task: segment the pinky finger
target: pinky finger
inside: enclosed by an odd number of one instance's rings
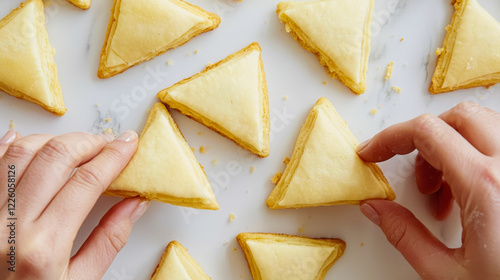
[[[0,158],[3,157],[3,156],[7,150],[10,144],[21,137],[16,131],[12,130],[8,130],[6,134],[0,139]]]
[[[133,225],[144,213],[149,205],[149,201],[138,198],[129,198],[122,201],[111,208],[101,220],[99,224],[94,230],[76,254],[72,258],[69,265],[68,274],[68,279],[101,279],[115,258],[118,253],[125,245]]]
[[[438,191],[430,196],[431,200],[431,203],[433,211],[433,215],[436,219],[441,221],[446,219],[452,211],[453,207],[454,198],[450,187],[448,183],[443,179],[441,186]]]

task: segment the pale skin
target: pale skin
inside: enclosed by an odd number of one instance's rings
[[[71,257],[71,250],[78,230],[101,194],[127,164],[137,148],[137,134],[132,131],[127,131],[115,140],[110,135],[95,135],[84,133],[71,133],[59,136],[39,134],[22,137],[14,131],[9,131],[0,141],[0,181],[5,191],[0,191],[0,220],[7,221],[8,216],[8,197],[7,186],[9,170],[15,170],[16,187],[15,191],[16,215],[15,252],[16,256],[15,273],[7,270],[11,244],[6,242],[11,234],[7,227],[2,226],[0,232],[0,263],[1,261],[0,279],[101,279],[119,251],[124,247],[133,225],[147,209],[149,202],[138,198],[125,199],[114,206],[108,211],[76,254]]]
[[[392,201],[365,201],[360,205],[362,213],[382,229],[390,243],[398,249],[423,279],[496,279],[500,277],[500,218],[500,121],[500,114],[473,104],[462,104],[438,116],[424,115],[413,120],[390,127],[359,147],[358,154],[367,161],[378,162],[386,160],[397,154],[407,154],[417,149],[416,178],[418,188],[423,193],[431,196],[434,205],[433,213],[440,221],[449,215],[454,198],[460,207],[463,230],[463,247],[450,250],[434,236],[408,210]],[[137,148],[137,135],[133,132],[127,132],[114,141],[111,136],[74,133],[57,136],[37,134],[24,137],[10,130],[0,141],[0,182],[6,186],[9,165],[16,165],[16,199],[17,231],[16,274],[0,269],[0,279],[100,279],[126,242],[133,225],[147,208],[148,202],[137,198],[125,199],[109,210],[75,256],[70,256],[74,239],[80,227],[101,194],[127,164]],[[0,192],[0,219],[7,220],[7,192]],[[3,241],[0,245],[0,262],[6,264],[9,248]],[[0,240],[7,240],[10,231],[2,226],[0,233]]]
[[[397,154],[407,154],[417,149],[418,153],[415,166],[416,181],[419,191],[431,197],[434,215],[439,221],[444,219],[450,214],[454,199],[460,208],[462,229],[462,248],[450,249],[441,242],[409,211],[395,202],[387,201],[366,201],[360,205],[362,213],[381,228],[390,243],[395,246],[423,279],[500,279],[500,114],[471,103],[462,103],[439,116],[423,115],[411,121],[394,125],[381,132],[358,148],[358,155],[366,161],[375,162],[385,161]]]

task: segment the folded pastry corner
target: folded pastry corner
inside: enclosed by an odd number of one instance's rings
[[[339,239],[323,238],[310,238],[280,234],[266,233],[240,233],[236,238],[245,255],[251,273],[254,280],[286,280],[291,279],[314,280],[319,280],[323,279],[328,271],[335,262],[343,255],[346,245],[344,241]]]
[[[375,199],[386,199],[391,200],[395,199],[395,194],[377,164],[364,162],[357,154],[356,150],[359,143],[349,129],[346,123],[339,115],[331,103],[326,98],[320,98],[313,107],[301,129],[294,148],[293,154],[283,174],[267,200],[267,204],[271,209],[288,208],[298,208],[344,204],[359,204],[362,200]]]
[[[158,98],[173,108],[233,141],[240,146],[260,157],[267,157],[270,153],[270,143],[269,139],[270,123],[267,87],[261,55],[261,49],[258,43],[253,43],[245,48],[208,67],[201,72],[189,78],[185,79],[158,93]]]
[[[135,65],[153,58],[158,55],[162,54],[168,50],[182,45],[197,35],[215,29],[220,24],[220,18],[215,14],[207,12],[199,7],[180,0],[114,0],[107,32],[100,59],[98,78],[107,78],[120,73]]]
[[[91,0],[67,0],[68,2],[77,7],[84,10],[89,9],[91,5]]]
[[[64,103],[56,66],[54,59],[54,49],[50,44],[45,26],[44,5],[41,0],[28,0],[10,13],[0,21],[0,74],[0,90],[5,92],[17,98],[26,100],[36,104],[48,111],[59,116],[64,115],[67,110]]]
[[[176,241],[171,241],[168,245],[160,261],[152,275],[151,280],[209,280],[211,279],[203,270],[195,260],[189,255],[188,250]]]
[[[220,209],[215,196],[201,165],[197,161],[193,153],[176,124],[162,103],[157,103],[152,108],[145,127],[139,140],[137,151],[125,168],[117,178],[103,194],[115,196],[128,197],[140,196],[145,198],[175,205],[203,209],[215,210]]]
[[[437,63],[429,90],[433,94],[443,93],[460,89],[483,86],[488,87],[500,82],[500,55],[497,53],[500,48],[500,23],[490,14],[475,0],[457,0],[454,2],[455,12],[450,25],[446,27],[447,33],[444,40],[443,46],[438,53]]]
[[[370,50],[370,28],[373,6],[373,0],[315,0],[313,1],[286,1],[278,4],[277,11],[279,18],[285,25],[286,30],[300,43],[303,48],[315,54],[330,76],[339,80],[350,88],[352,92],[359,95],[366,91],[366,75]]]

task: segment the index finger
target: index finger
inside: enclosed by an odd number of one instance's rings
[[[445,178],[458,192],[457,200],[464,196],[469,194],[469,186],[473,186],[475,176],[471,176],[471,174],[476,174],[484,163],[484,156],[456,131],[443,120],[430,114],[426,114],[409,121],[391,126],[378,134],[370,141],[366,144],[359,147],[358,154],[364,161],[375,162],[384,161],[398,154],[407,154],[417,149],[425,160],[436,169],[442,171]]]

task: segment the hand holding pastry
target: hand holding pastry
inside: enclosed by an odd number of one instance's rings
[[[71,249],[78,230],[101,194],[123,169],[137,149],[137,134],[133,132],[126,132],[113,141],[113,137],[106,135],[93,135],[85,133],[71,133],[59,136],[39,134],[22,137],[14,131],[9,131],[0,141],[0,180],[2,187],[0,194],[0,219],[13,223],[11,228],[3,226],[0,231],[1,240],[16,240],[12,243],[2,242],[0,246],[0,261],[12,267],[15,272],[4,269],[0,270],[0,279],[100,279],[121,249],[125,244],[133,224],[146,210],[149,203],[138,198],[126,199],[111,208],[75,255],[71,257]],[[15,255],[15,262],[9,264],[13,251]]]
[[[392,201],[367,201],[361,204],[361,210],[371,221],[380,226],[387,238],[403,255],[423,279],[497,279],[500,275],[500,267],[498,263],[500,254],[500,182],[500,114],[472,103],[463,103],[439,116],[423,115],[413,120],[390,127],[378,134],[367,143],[361,145],[358,150],[358,155],[368,162],[378,162],[387,160],[397,154],[407,154],[417,149],[419,153],[416,160],[416,183],[421,192],[432,197],[435,218],[445,219],[451,210],[453,199],[456,200],[461,210],[461,220],[463,228],[461,248],[450,249],[438,240],[410,211]]]

